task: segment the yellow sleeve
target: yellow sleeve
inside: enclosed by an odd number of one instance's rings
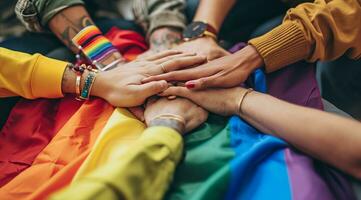
[[[106,132],[102,133],[100,139],[94,147],[86,162],[83,164],[88,166],[82,169],[82,173],[78,174],[74,182],[67,188],[53,195],[51,199],[70,199],[75,196],[79,199],[126,199],[130,200],[145,199],[161,199],[167,190],[172,178],[177,164],[181,158],[183,145],[181,135],[172,129],[164,127],[152,127],[144,130],[144,126],[139,125],[139,121],[129,118],[125,112],[118,108],[112,115],[113,122],[106,125]],[[137,131],[143,131],[139,137]],[[134,130],[131,128],[134,124]]]
[[[0,97],[16,96],[20,96],[31,99],[38,98],[53,98],[62,97],[61,85],[63,74],[68,63],[48,58],[39,54],[32,55],[10,50],[4,48],[0,48]]]
[[[319,60],[330,60],[335,59],[346,53],[353,59],[357,59],[361,57],[361,0],[315,0],[314,3],[307,3],[301,4],[295,8],[289,10],[286,15],[282,24],[266,34],[257,38],[250,40],[249,43],[255,47],[264,59],[266,71],[271,72],[290,64],[302,60],[306,60],[312,62]]]

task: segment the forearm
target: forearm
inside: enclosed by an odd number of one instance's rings
[[[63,10],[56,15],[51,19],[49,23],[49,27],[58,38],[70,49],[75,53],[79,53],[79,47],[75,46],[72,40],[80,31],[86,27],[90,26],[94,24],[84,6],[80,5],[76,5],[78,6],[73,6]],[[120,58],[120,54],[117,52],[113,52],[111,55],[99,60],[100,64],[107,65]]]
[[[54,16],[49,22],[49,27],[56,36],[69,48],[75,53],[78,53],[78,48],[73,44],[72,39],[79,31],[86,27],[94,24],[84,6],[80,5],[76,5],[78,6],[73,6],[63,10]]]
[[[157,52],[158,52],[173,48],[175,45],[179,44],[182,38],[180,29],[178,29],[170,27],[164,27],[154,31],[150,36],[149,39],[149,46],[152,51]]]
[[[142,26],[146,33],[148,40],[151,34],[156,30],[166,27],[178,30],[182,32],[186,25],[186,18],[184,12],[185,4],[186,4],[185,0],[146,0],[148,1],[140,0],[133,0],[133,9],[136,22]]]
[[[236,0],[229,0],[225,1],[217,0],[200,0],[200,2],[195,16],[193,20],[194,21],[201,21],[206,22],[212,26],[219,32],[220,29],[224,20],[228,13],[236,2]]]
[[[324,161],[356,177],[360,177],[361,157],[360,158],[361,144],[361,123],[317,110],[303,107],[291,104],[278,99],[271,96],[255,92],[253,92],[247,95],[242,105],[243,114],[241,116],[256,127],[265,132],[281,138],[285,140],[297,148],[314,157]]]

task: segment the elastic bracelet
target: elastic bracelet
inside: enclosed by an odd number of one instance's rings
[[[242,96],[239,102],[238,111],[239,114],[243,114],[242,109],[242,105],[246,96],[250,93],[254,91],[252,88],[251,88],[247,89],[247,90]]]
[[[89,72],[86,77],[84,83],[84,85],[81,91],[81,93],[79,97],[79,99],[84,100],[88,100],[90,95],[90,92],[92,88],[93,84],[95,80],[96,76],[97,73],[93,71],[89,71]]]
[[[80,98],[81,92],[81,84],[82,76],[85,70],[91,71],[94,72],[98,72],[98,71],[94,69],[93,70],[91,66],[86,66],[85,64],[79,65],[77,65],[69,64],[69,68],[76,74],[76,80],[75,85],[76,99],[78,100],[82,100],[84,99]]]
[[[160,115],[155,117],[151,120],[149,122],[148,126],[163,126],[171,128],[182,134],[183,133],[185,132],[185,122],[183,118],[179,116],[170,114],[165,114],[167,115]]]
[[[102,33],[96,26],[92,25],[86,27],[79,32],[72,40],[73,42],[77,47],[85,58],[96,67],[100,70],[102,70],[103,72],[105,66],[101,64],[101,60],[105,59],[111,55],[112,53],[117,52],[117,50],[106,37],[104,37]]]
[[[76,73],[76,83],[75,85],[76,89],[75,87],[76,95],[76,99],[79,100],[80,100],[80,94],[81,80],[82,74],[78,73]]]
[[[161,114],[159,115],[158,115],[151,120],[151,121],[157,119],[171,119],[181,122],[184,126],[186,123],[183,117],[177,115],[171,114]]]

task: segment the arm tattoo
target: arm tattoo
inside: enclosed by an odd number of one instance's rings
[[[67,23],[67,24],[64,29],[59,35],[59,37],[65,44],[67,46],[74,51],[77,51],[77,49],[74,45],[72,41],[72,38],[81,30],[85,27],[90,26],[88,25],[93,25],[93,23],[89,17],[90,16],[84,15],[76,20],[72,20],[63,13],[60,13],[60,17],[64,19]]]
[[[150,44],[151,48],[157,51],[159,51],[166,50],[171,48],[176,44],[180,43],[181,39],[181,35],[179,31],[173,29],[167,28],[166,29],[156,30],[151,36],[150,40]]]

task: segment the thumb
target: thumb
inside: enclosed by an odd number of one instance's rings
[[[195,102],[197,101],[198,97],[197,92],[194,92],[184,87],[177,86],[175,87],[170,87],[160,94],[158,95],[161,96],[177,96],[186,98],[191,100]]]
[[[155,81],[147,83],[141,85],[137,85],[136,89],[139,94],[141,94],[144,98],[148,98],[149,97],[157,94],[161,92],[162,92],[168,88],[168,84],[166,81],[162,80],[160,81]]]
[[[220,87],[222,86],[216,84],[218,83],[218,82],[216,78],[216,75],[213,75],[213,76],[202,78],[199,79],[186,82],[185,85],[188,89],[195,90],[201,90],[206,89],[217,86]]]

